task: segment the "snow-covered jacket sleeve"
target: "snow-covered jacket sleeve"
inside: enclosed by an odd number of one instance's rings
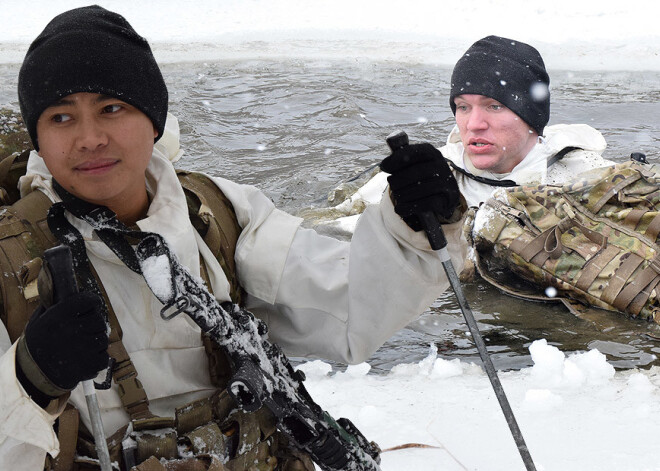
[[[424,233],[412,231],[394,211],[390,198],[382,198],[381,204],[369,206],[361,217],[350,243],[323,236],[312,230],[299,227],[301,220],[277,210],[266,196],[254,188],[216,179],[218,185],[232,202],[243,230],[238,241],[236,254],[237,270],[242,284],[249,295],[248,308],[268,323],[271,339],[279,344],[291,356],[320,357],[348,363],[357,363],[365,360],[393,334],[420,315],[449,286],[438,254],[431,249]],[[461,271],[466,251],[460,222],[443,226],[456,270]]]

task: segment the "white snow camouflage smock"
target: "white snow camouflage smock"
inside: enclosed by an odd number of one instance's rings
[[[301,220],[276,209],[268,197],[253,187],[214,177],[215,182],[233,204],[242,230],[237,245],[235,258],[241,283],[247,292],[247,307],[269,324],[271,341],[279,343],[289,355],[326,358],[351,363],[363,362],[389,337],[423,312],[448,285],[439,257],[431,250],[425,237],[412,231],[394,212],[389,198],[365,212],[350,244],[319,235],[312,230],[300,228]],[[141,278],[121,263],[104,244],[92,235],[91,228],[80,220],[69,217],[85,238],[88,255],[102,281],[124,333],[123,342],[134,363],[149,399],[152,413],[173,417],[175,407],[209,395],[214,389],[209,378],[207,359],[197,326],[183,314],[167,322],[159,316],[161,306]],[[178,139],[164,138],[157,144],[147,170],[147,185],[152,200],[146,218],[136,223],[141,230],[162,234],[181,262],[193,273],[200,274],[199,257],[200,253],[209,269],[213,293],[220,300],[229,300],[229,284],[218,262],[190,223],[186,200],[170,160],[179,154]],[[11,346],[4,326],[0,326],[0,470],[42,470],[46,452],[56,456],[60,447],[51,426],[65,404],[51,404],[46,411],[29,399],[15,375],[15,344]],[[106,437],[128,422],[114,384],[110,390],[98,392]],[[41,158],[33,152],[28,163],[28,178],[22,181],[22,190],[42,190],[54,200],[50,177]],[[460,223],[444,226],[457,267],[461,267],[466,247],[460,243]],[[79,384],[69,399],[78,409],[85,424],[90,427],[83,391]]]
[[[512,180],[519,184],[562,184],[582,172],[605,166],[613,165],[614,162],[604,159],[601,155],[607,145],[601,133],[588,125],[580,124],[563,125],[559,124],[545,127],[543,136],[538,138],[538,142],[527,155],[510,173],[500,174],[475,169],[465,157],[458,127],[455,126],[448,137],[446,145],[440,148],[441,153],[459,167],[475,175],[496,180]],[[350,197],[332,209],[349,216],[339,218],[335,221],[323,222],[324,231],[344,235],[352,233],[358,218],[355,214],[362,206],[378,203],[387,185],[387,173],[379,172],[368,181]],[[454,172],[460,190],[469,206],[477,206],[488,198],[496,187],[476,181],[458,172]],[[560,160],[548,168],[547,163],[548,159],[567,147],[576,147],[580,149],[568,153]]]

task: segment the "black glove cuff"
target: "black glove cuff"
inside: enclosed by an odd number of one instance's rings
[[[35,361],[30,353],[25,340],[24,334],[20,338],[17,344],[16,357],[16,363],[17,377],[26,391],[40,406],[44,407],[41,402],[37,400],[35,396],[39,396],[40,399],[47,398],[46,405],[52,400],[64,394],[70,392],[70,390],[61,388],[51,382],[48,377],[44,374]]]

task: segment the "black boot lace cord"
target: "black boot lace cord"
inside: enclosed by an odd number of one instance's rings
[[[207,289],[199,276],[193,276],[176,258],[161,235],[128,229],[109,208],[83,201],[68,192],[53,179],[53,187],[62,200],[51,207],[47,220],[49,228],[59,241],[71,248],[74,268],[85,288],[100,295],[100,290],[92,274],[82,234],[66,219],[65,211],[88,223],[97,235],[127,267],[144,278],[151,291],[164,306],[160,314],[163,319],[170,319],[182,312],[187,314],[197,325],[226,351],[231,361],[233,374],[226,389],[241,409],[247,412],[255,412],[264,404],[276,418],[278,428],[300,448],[310,454],[323,470],[379,471],[379,448],[370,442],[346,419],[333,420],[311,397],[304,386],[304,375],[294,370],[279,346],[268,342],[266,324],[253,316],[250,312],[231,302],[219,303]]]

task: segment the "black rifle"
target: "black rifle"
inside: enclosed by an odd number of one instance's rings
[[[234,374],[227,387],[229,393],[243,411],[252,412],[264,406],[275,416],[278,429],[299,449],[309,454],[323,470],[378,471],[380,450],[376,444],[368,441],[348,419],[335,420],[312,399],[303,384],[304,374],[300,371],[295,371],[279,346],[271,343],[266,338],[267,326],[244,308],[230,302],[220,304],[207,290],[199,279],[195,279],[172,254],[160,235],[148,234],[142,238],[135,251],[144,278],[156,296],[165,305],[160,315],[166,320],[184,312],[206,333],[226,351],[232,364]]]

